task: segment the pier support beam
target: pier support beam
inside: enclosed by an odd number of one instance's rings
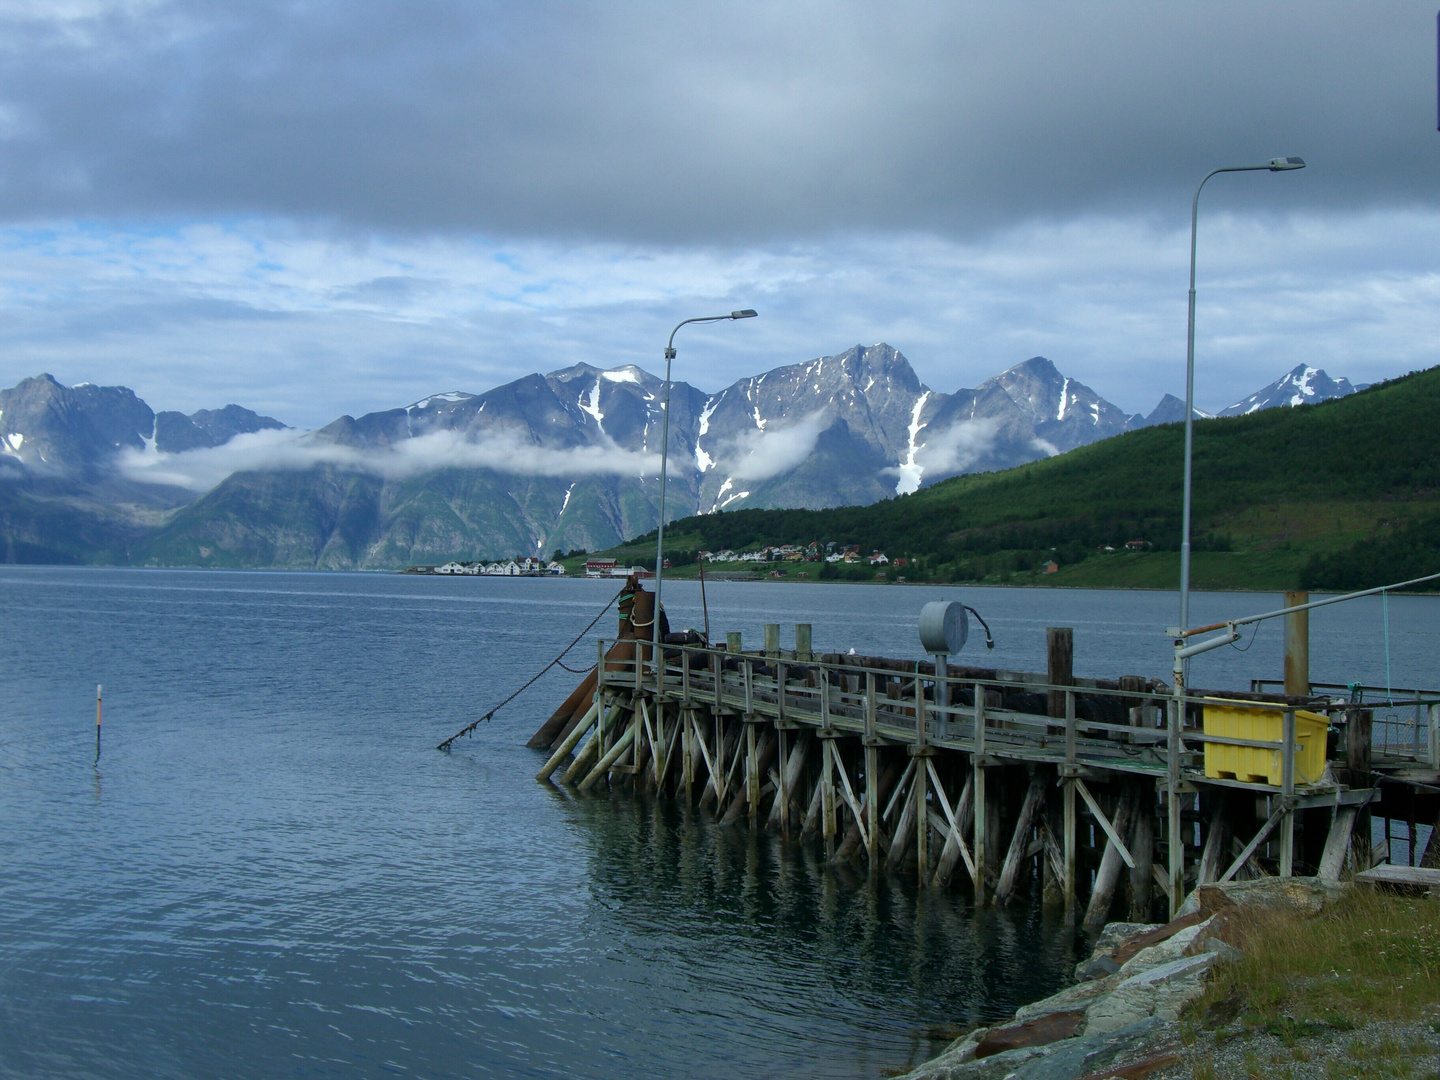
[[[879,848],[879,828],[881,803],[887,793],[885,784],[880,772],[878,747],[873,739],[867,739],[864,746],[866,835],[866,852],[868,864],[874,868]],[[1436,844],[1437,851],[1440,851],[1440,844]]]
[[[928,842],[930,829],[928,810],[928,770],[926,766],[928,756],[925,751],[933,755],[933,749],[925,747],[917,751],[914,788],[913,792],[915,811],[918,872],[917,878],[918,886],[923,889],[928,885],[929,867],[929,846]]]
[[[837,815],[834,766],[835,741],[833,737],[822,738],[822,750],[821,803],[822,831],[827,859],[835,856],[837,837]]]
[[[1037,813],[1043,804],[1046,782],[1044,777],[1037,771],[1032,774],[1016,823],[1015,830],[996,887],[995,902],[997,906],[1004,906],[1014,893],[1021,867],[1030,845],[1030,834]]]
[[[1134,787],[1127,783],[1122,793],[1110,828],[1105,831],[1113,834],[1107,841],[1084,919],[1087,926],[1097,926],[1107,921],[1124,860],[1116,837],[1123,838],[1129,828],[1134,804]]]

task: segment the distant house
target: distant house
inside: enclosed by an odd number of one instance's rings
[[[434,568],[434,574],[456,575],[466,573],[466,568],[459,562],[452,561]]]
[[[616,560],[612,558],[607,559],[601,558],[588,559],[585,565],[585,576],[594,578],[612,576],[616,566]]]
[[[887,565],[890,561],[884,553],[880,552],[874,552],[869,558],[869,564],[873,566],[880,565]]]
[[[1059,568],[1058,563],[1054,560],[1048,560],[1042,567],[1042,573],[1047,574],[1053,574],[1058,572]]]
[[[1127,541],[1124,546],[1129,551],[1147,550],[1153,547],[1152,543],[1146,540],[1140,539]]]
[[[567,574],[566,568],[561,563],[552,560],[546,564],[545,570],[547,574],[558,576]]]

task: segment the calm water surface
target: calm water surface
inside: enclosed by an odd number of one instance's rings
[[[412,578],[399,576],[0,568],[0,1077],[874,1076],[929,1056],[962,1024],[996,1018],[1060,985],[1077,946],[1064,927],[1034,910],[973,913],[962,895],[917,897],[910,884],[828,871],[812,850],[717,827],[673,804],[566,795],[531,780],[541,756],[521,745],[577,678],[556,670],[448,757],[432,747],[509,692],[574,636],[615,591],[612,582]],[[1166,675],[1174,596],[1165,594],[719,583],[708,589],[712,628],[758,641],[763,622],[813,622],[816,648],[916,656],[915,616],[926,599],[963,597],[989,619],[999,643],[988,663],[1043,671],[1045,625],[1075,626],[1077,673]],[[1386,681],[1385,625],[1379,600],[1314,613],[1311,648],[1317,679]],[[1434,598],[1402,597],[1388,602],[1390,675],[1396,685],[1433,684],[1440,610]],[[1235,686],[1280,672],[1279,625],[1262,630],[1248,652],[1224,650],[1196,662],[1197,683]],[[1195,617],[1209,621],[1278,606],[1273,596],[1197,595]],[[701,623],[697,590],[683,582],[665,592],[677,625]],[[105,748],[93,767],[93,686],[105,683]],[[594,656],[593,638],[576,649],[574,667]]]

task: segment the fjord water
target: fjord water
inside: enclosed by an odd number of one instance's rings
[[[930,1055],[961,1025],[998,1017],[1060,985],[1078,944],[1059,922],[1029,904],[1004,913],[969,911],[963,893],[918,896],[911,883],[828,870],[812,848],[723,828],[670,802],[570,795],[532,780],[542,756],[522,744],[579,677],[556,669],[447,756],[432,747],[500,699],[559,651],[616,591],[615,582],[6,567],[0,571],[4,685],[0,698],[0,1077],[874,1076]],[[716,583],[709,587],[711,627],[757,642],[763,622],[812,622],[816,648],[916,657],[915,618],[925,600],[963,597],[991,622],[999,646],[987,655],[975,633],[964,660],[1043,670],[1045,625],[1075,626],[1077,673],[1166,675],[1173,594]],[[1385,682],[1386,662],[1379,600],[1315,612],[1311,647],[1316,678]],[[1396,685],[1433,684],[1440,609],[1433,597],[1389,600],[1390,675]],[[1280,628],[1272,623],[1245,654],[1226,649],[1196,661],[1197,683],[1228,687],[1279,674]],[[1275,596],[1198,595],[1196,619],[1219,619],[1279,606]],[[676,625],[701,623],[696,586],[679,582],[665,591]],[[104,755],[93,765],[95,683],[105,684]],[[610,613],[569,657],[576,668],[593,658],[595,634],[614,631]]]

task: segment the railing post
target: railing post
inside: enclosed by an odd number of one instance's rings
[[[1440,768],[1440,703],[1432,703],[1428,708],[1428,760],[1432,767]]]
[[[744,701],[744,712],[748,718],[753,712],[753,665],[751,657],[745,657],[743,661]]]
[[[917,664],[915,683],[915,703],[916,725],[915,747],[922,748],[927,744],[926,721],[926,704],[923,690],[923,686]]]
[[[820,714],[822,731],[828,732],[831,725],[830,711],[829,680],[822,677],[820,685]]]
[[[688,646],[682,646],[681,651],[682,677],[682,700],[687,707],[690,703],[691,685],[691,654]]]
[[[1293,868],[1294,820],[1293,800],[1295,781],[1295,709],[1287,708],[1283,712],[1282,784],[1281,799],[1286,806],[1280,827],[1279,877],[1284,878],[1292,877]]]
[[[788,674],[787,665],[782,662],[777,662],[775,668],[775,677],[777,704],[777,721],[782,722],[786,719],[785,712],[785,691],[788,680]]]
[[[864,730],[865,738],[872,741],[876,739],[876,713],[877,709],[875,676],[873,671],[867,671],[865,676],[866,680],[866,686],[864,704]],[[828,711],[825,718],[828,727]]]

